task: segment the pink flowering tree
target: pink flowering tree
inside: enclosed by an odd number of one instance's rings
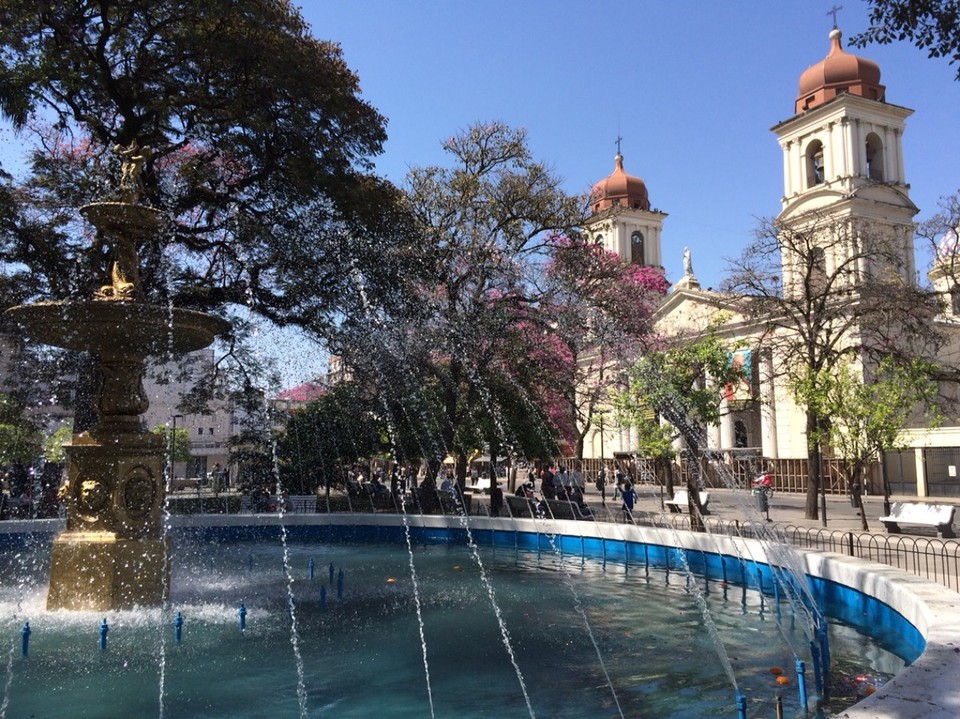
[[[543,325],[546,340],[538,354],[545,370],[544,398],[550,413],[577,458],[583,457],[585,439],[593,427],[602,408],[610,405],[612,391],[622,382],[624,370],[653,338],[653,313],[669,287],[661,269],[631,264],[578,236],[555,236],[551,238],[550,260],[546,269],[547,292],[542,303]]]

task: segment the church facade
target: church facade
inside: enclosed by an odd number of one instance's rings
[[[910,199],[901,142],[911,110],[888,102],[877,64],[843,50],[841,33],[836,27],[830,32],[828,55],[800,75],[793,116],[773,127],[783,158],[783,191],[776,226],[787,232],[829,232],[832,236],[815,251],[824,276],[843,278],[852,285],[879,273],[895,273],[897,280],[911,287],[917,281],[913,243],[914,217],[919,210]],[[657,310],[657,331],[668,337],[696,337],[716,325],[733,350],[731,359],[743,369],[744,385],[717,389],[722,415],[718,426],[707,427],[707,447],[718,456],[754,456],[771,460],[807,458],[806,413],[796,404],[784,376],[782,349],[769,327],[743,316],[744,302],[735,295],[703,290],[695,276],[689,252],[684,248],[684,274]],[[593,241],[629,262],[661,266],[663,212],[651,209],[644,181],[626,174],[618,152],[613,173],[594,186],[586,232]],[[922,420],[905,432],[909,450],[888,455],[885,466],[895,493],[923,496],[960,496],[960,429],[950,408],[946,422],[937,429],[926,428]],[[585,456],[608,458],[634,452],[637,438],[630,427],[610,426],[587,435]],[[784,297],[801,291],[810,278],[802,258],[785,242],[780,243],[779,273]],[[956,367],[960,301],[947,303],[946,314],[933,320],[950,340],[939,358]],[[929,275],[935,289],[948,298],[960,296],[952,274],[934,266]],[[884,251],[870,254],[862,250],[869,243],[881,243]],[[945,395],[956,395],[956,390],[946,387]],[[774,333],[791,331],[781,326]]]

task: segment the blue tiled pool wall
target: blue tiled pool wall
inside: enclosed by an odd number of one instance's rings
[[[478,546],[581,556],[631,566],[683,571],[685,561],[693,573],[704,578],[707,592],[712,581],[720,587],[731,585],[754,589],[771,598],[779,593],[779,585],[769,565],[723,554],[615,539],[516,531],[472,528],[469,535]],[[910,664],[922,653],[925,643],[919,631],[898,612],[875,598],[831,580],[807,576],[809,587],[822,613],[844,622],[869,629],[869,633]],[[287,525],[287,539],[294,542],[339,543],[405,543],[405,526],[365,525]],[[226,543],[280,541],[280,526],[246,525],[242,526],[184,527],[173,530],[176,541]],[[429,527],[409,525],[411,541],[417,544],[465,545],[469,539],[466,529],[455,527]],[[5,551],[26,547],[33,552],[48,547],[53,535],[28,533],[0,534],[0,549]]]

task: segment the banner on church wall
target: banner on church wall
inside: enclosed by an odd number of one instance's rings
[[[742,349],[729,354],[729,364],[735,379],[725,386],[725,397],[729,402],[750,401],[754,399],[752,356],[752,351],[748,349]]]

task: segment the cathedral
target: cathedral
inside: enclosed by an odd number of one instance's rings
[[[827,56],[801,73],[791,116],[773,127],[783,157],[783,190],[776,225],[783,232],[830,232],[831,240],[820,245],[818,260],[826,277],[849,264],[844,281],[854,283],[865,276],[893,272],[906,285],[915,286],[917,272],[913,247],[914,217],[919,211],[910,199],[901,142],[911,110],[888,102],[877,63],[844,51],[840,29],[830,31]],[[656,313],[657,331],[669,337],[696,336],[722,317],[719,333],[735,349],[731,359],[743,368],[743,386],[718,388],[721,413],[720,425],[707,427],[707,446],[718,458],[753,457],[766,460],[806,460],[806,414],[795,402],[781,370],[784,359],[765,345],[764,329],[743,315],[737,296],[700,288],[689,252],[683,248],[683,277],[676,282]],[[592,241],[632,263],[661,267],[664,212],[651,207],[647,187],[641,179],[627,173],[619,151],[612,174],[594,185],[585,232]],[[955,414],[948,410],[945,424],[935,429],[919,427],[906,430],[907,451],[887,453],[884,463],[892,493],[921,496],[960,496],[960,427],[955,425]],[[636,432],[625,426],[594,427],[586,439],[585,456],[601,457],[629,456],[636,448]],[[791,254],[788,243],[780,242],[778,274],[784,296],[801,291],[801,283],[809,281],[800,258]],[[934,266],[928,275],[935,289],[947,298],[960,297],[952,274]],[[956,335],[959,302],[946,302],[946,314],[934,320],[947,336]],[[882,241],[887,262],[881,267],[862,252],[864,243]],[[957,350],[953,337],[939,358],[950,361]],[[814,223],[829,230],[811,230]]]

